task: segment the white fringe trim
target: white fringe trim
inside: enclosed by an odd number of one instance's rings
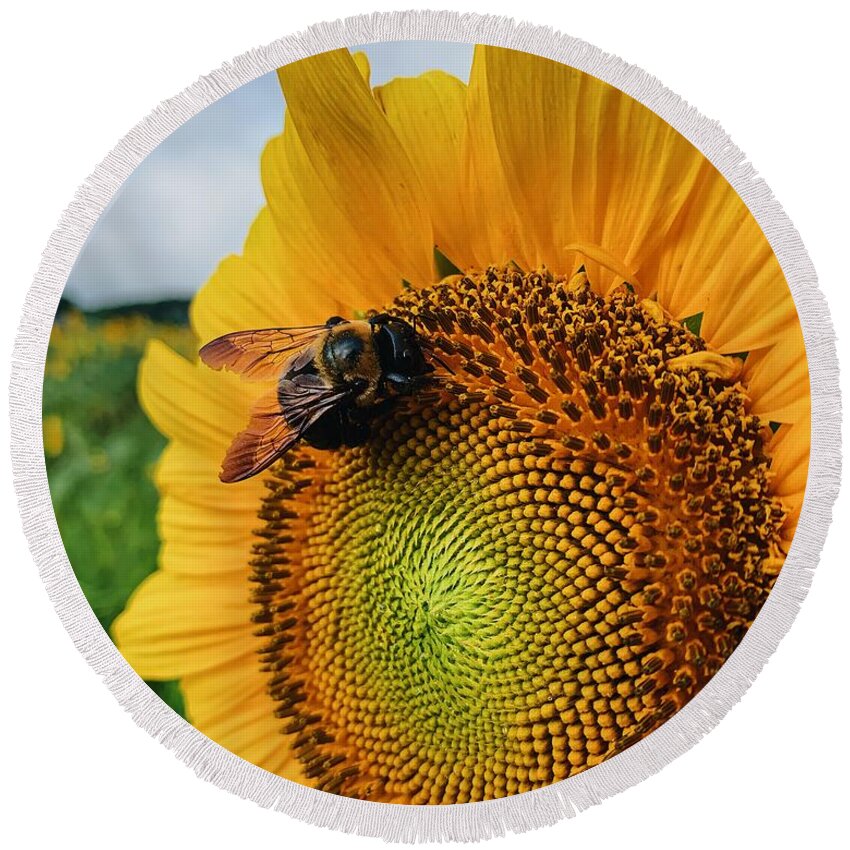
[[[498,17],[427,11],[370,14],[319,25],[239,56],[164,103],[125,136],[78,191],[51,238],[28,296],[14,349],[11,386],[11,419],[13,468],[24,529],[51,600],[78,649],[134,719],[203,778],[235,794],[313,824],[398,841],[476,840],[547,825],[570,816],[647,778],[695,744],[740,699],[788,629],[806,595],[825,538],[840,480],[840,399],[833,327],[810,260],[799,236],[772,193],[723,130],[640,69],[583,42],[545,28]],[[700,149],[736,189],[762,227],[781,264],[798,309],[809,361],[813,426],[808,484],[800,521],[790,553],[769,598],[736,651],[692,701],[656,731],[621,754],[581,774],[542,789],[495,801],[445,806],[407,806],[366,802],[330,795],[275,776],[247,762],[207,738],[168,708],[140,679],[109,640],[84,597],[62,544],[52,507],[42,445],[42,385],[49,335],[65,282],[91,228],[120,186],[157,144],[202,109],[243,84],[294,60],[336,48],[372,42],[425,39],[501,45],[548,57],[583,70],[619,88],[655,111]]]

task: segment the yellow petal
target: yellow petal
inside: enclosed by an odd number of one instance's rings
[[[810,448],[811,424],[810,419],[805,419],[793,425],[782,427],[770,445],[769,449],[773,462],[770,470],[775,474],[775,492],[781,496],[802,493],[805,489],[808,471],[808,460]]]
[[[362,51],[358,51],[352,54],[352,58],[359,72],[368,86],[370,83],[371,70],[368,56]]]
[[[764,420],[785,423],[794,423],[810,417],[810,393],[808,367],[801,331],[798,325],[781,335],[775,344],[767,349],[750,353],[745,365],[745,380],[752,402],[752,411]]]
[[[160,341],[152,340],[148,345],[140,365],[138,387],[140,404],[156,427],[167,437],[185,442],[219,461],[236,433],[246,426],[252,400],[266,386],[240,381],[238,376],[214,371],[199,363],[191,364]]]
[[[287,104],[287,119],[284,134],[268,144],[262,163],[264,187],[279,230],[285,240],[311,241],[320,264],[324,290],[339,293],[342,300],[357,300],[361,306],[382,305],[400,291],[402,278],[420,287],[432,281],[432,236],[426,201],[412,165],[348,51],[338,49],[282,67],[278,73]]]
[[[288,323],[284,318],[283,313],[275,315],[283,291],[282,281],[275,283],[269,281],[253,266],[241,256],[232,255],[222,260],[212,277],[197,294],[191,305],[191,321],[199,340],[204,343],[224,334],[238,330],[278,327]]]
[[[777,259],[762,231],[737,193],[716,169],[706,160],[694,191],[669,237],[661,247],[652,274],[658,289],[658,299],[673,316],[680,318],[703,312],[701,334],[711,347],[724,353],[750,351],[772,345],[781,334],[798,323],[795,306]]]
[[[266,491],[260,478],[253,478],[235,485],[221,483],[218,477],[220,458],[213,458],[183,443],[171,442],[164,451],[156,469],[156,481],[160,494],[158,529],[162,542],[159,561],[161,569],[169,572],[195,576],[225,572],[236,573],[245,578],[254,539],[251,531],[260,525],[256,515],[260,501]]]
[[[463,188],[470,214],[466,229],[468,243],[467,254],[472,256],[474,265],[481,269],[492,263],[501,263],[514,260],[527,269],[532,266],[534,258],[526,256],[522,238],[522,230],[494,131],[494,106],[491,100],[487,71],[487,49],[479,45],[475,50],[468,89],[467,108],[467,123],[462,141]],[[552,216],[558,215],[557,211],[551,210]]]
[[[281,735],[282,721],[274,716],[276,705],[266,692],[264,678],[257,669],[258,663],[256,654],[237,659],[213,670],[184,677],[181,682],[188,718],[199,730],[218,743],[248,761],[274,773],[298,781],[305,781],[297,759],[293,756],[287,739]]]
[[[195,296],[191,306],[191,321],[199,340],[206,342],[231,331],[272,327],[297,326],[322,323],[332,315],[352,316],[354,302],[344,302],[325,285],[330,278],[320,267],[313,249],[314,237],[299,243],[297,239],[284,240],[279,233],[269,209],[264,207],[251,227],[241,256],[232,255],[222,261],[210,279]]]
[[[298,145],[297,136],[290,120],[284,135],[271,141],[264,155],[266,187],[285,226],[279,229],[269,206],[261,211],[250,229],[241,255],[226,258],[192,303],[192,322],[200,339],[206,341],[233,330],[277,326],[296,326],[322,323],[331,315],[349,316],[362,307],[362,294],[347,283],[338,263],[333,244],[327,244],[309,216],[310,198],[301,194],[292,177],[292,168],[277,155],[287,146],[283,136],[288,136],[288,143]],[[368,83],[369,67],[365,54],[359,53],[352,57],[361,75]]]
[[[253,636],[250,618],[253,608],[248,601],[244,575],[205,576],[196,578],[159,571],[149,576],[133,593],[124,611],[113,623],[112,634],[118,648],[137,673],[145,679],[169,680],[217,667],[242,656],[250,656],[257,648],[257,638]]]
[[[470,248],[466,225],[467,214],[461,176],[461,146],[466,114],[466,86],[458,79],[441,71],[431,71],[414,78],[397,78],[385,85],[376,88],[374,94],[386,114],[388,122],[401,142],[416,171],[426,197],[434,230],[435,245],[462,270],[476,263]]]
[[[472,161],[472,207],[481,218],[491,246],[501,240],[513,254],[491,256],[491,262],[512,258],[529,268],[541,264],[560,269],[584,260],[579,250],[567,246],[587,245],[617,258],[631,272],[632,284],[640,281],[642,267],[662,243],[692,188],[703,158],[691,144],[653,112],[615,88],[566,65],[524,53],[495,47],[477,46],[469,86],[469,154]],[[593,260],[587,263],[590,278],[601,290],[622,278]]]
[[[710,351],[700,351],[675,357],[667,361],[666,365],[668,369],[674,372],[689,372],[695,369],[701,369],[711,376],[719,378],[727,382],[735,381],[741,374],[743,362],[740,358],[726,356]]]
[[[772,459],[771,472],[774,477],[773,491],[780,498],[789,512],[783,532],[786,541],[790,542],[798,520],[807,483],[811,437],[811,421],[809,417],[792,425],[783,425],[767,447]]]

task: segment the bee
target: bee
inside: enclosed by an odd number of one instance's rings
[[[254,406],[247,428],[235,437],[223,461],[219,479],[226,483],[241,481],[262,472],[301,440],[316,448],[330,450],[345,446],[362,445],[369,436],[371,419],[389,408],[399,396],[411,395],[419,389],[436,382],[434,366],[426,360],[415,327],[403,320],[382,313],[365,320],[347,320],[335,315],[321,325],[292,328],[273,328],[229,333],[204,345],[198,353],[205,364],[216,370],[225,369],[254,380],[277,380],[276,386],[261,397]]]

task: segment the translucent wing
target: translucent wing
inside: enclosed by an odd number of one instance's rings
[[[247,428],[235,437],[223,461],[219,479],[226,483],[241,481],[260,473],[285,454],[319,418],[333,408],[349,395],[349,391],[330,388],[316,375],[307,374],[280,381],[279,387],[269,390],[255,403]]]
[[[296,328],[274,328],[234,332],[217,338],[203,346],[199,352],[202,361],[208,366],[216,370],[224,369],[241,374],[252,381],[279,378],[287,361],[294,351],[301,350],[320,334],[328,329],[326,324]]]

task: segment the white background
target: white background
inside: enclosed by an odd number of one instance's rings
[[[6,781],[0,835],[10,847],[85,846],[92,848],[204,847],[378,847],[378,839],[339,836],[259,808],[207,785],[132,723],[73,647],[46,597],[20,531],[5,450],[0,455],[3,543],[0,615],[2,662],[0,781]],[[3,386],[8,386],[8,361],[23,299],[46,240],[75,189],[119,138],[159,102],[236,54],[325,19],[393,7],[378,0],[293,4],[254,0],[114,2],[20,3],[2,28],[3,112],[2,153],[0,335]],[[570,2],[441,1],[439,7],[514,15],[579,36],[646,69],[723,126],[758,167],[803,236],[832,309],[846,365],[850,277],[846,24],[834,17],[828,2],[795,3],[792,15],[776,3]],[[847,554],[848,499],[845,494],[811,591],[795,625],[748,695],[703,742],[651,779],[574,819],[535,833],[494,840],[492,848],[647,848],[846,847],[850,737],[848,733],[850,573]],[[2,443],[8,446],[8,423],[1,417]]]

